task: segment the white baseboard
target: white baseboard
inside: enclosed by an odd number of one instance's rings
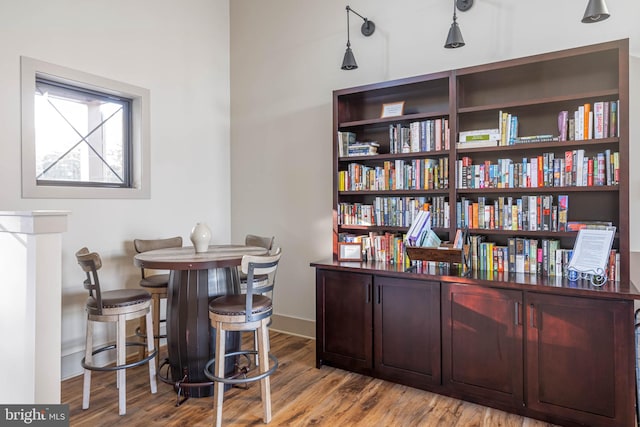
[[[274,314],[272,317],[272,323],[270,327],[271,330],[312,339],[315,339],[316,331],[316,325],[315,321],[304,319],[281,315]]]

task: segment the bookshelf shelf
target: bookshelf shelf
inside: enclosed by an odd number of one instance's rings
[[[343,130],[348,130],[351,128],[355,128],[370,125],[387,125],[392,123],[407,122],[443,117],[448,115],[448,110],[443,110],[427,113],[417,113],[391,117],[381,118],[377,118],[362,120],[340,123],[339,128]]]
[[[477,148],[457,148],[456,152],[460,154],[465,153],[483,152],[487,153],[492,152],[531,152],[532,150],[549,149],[563,151],[565,149],[569,149],[579,147],[591,147],[596,148],[614,146],[619,143],[619,138],[603,138],[599,139],[578,140],[568,141],[560,141],[529,143],[524,143],[508,146],[485,147]]]
[[[516,109],[524,107],[530,107],[542,105],[577,103],[583,103],[590,100],[603,98],[608,99],[614,99],[619,93],[617,89],[604,90],[578,93],[567,95],[553,96],[536,99],[531,99],[524,101],[516,101],[464,107],[458,109],[459,114],[488,111],[495,111],[507,109]]]
[[[439,150],[437,151],[425,151],[405,153],[381,154],[357,156],[346,156],[337,158],[339,162],[351,162],[368,161],[373,162],[377,161],[382,162],[388,160],[402,160],[411,159],[434,158],[448,156],[451,150]]]
[[[597,192],[619,192],[619,186],[574,186],[570,187],[529,187],[507,188],[490,188],[468,189],[458,189],[457,192],[459,195],[488,194],[500,195],[505,194],[513,195],[555,193],[561,194],[570,193]]]

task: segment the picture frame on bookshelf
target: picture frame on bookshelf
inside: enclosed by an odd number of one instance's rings
[[[362,261],[362,247],[361,243],[357,242],[338,242],[338,261]]]
[[[381,118],[394,117],[398,116],[402,116],[404,112],[404,107],[405,101],[399,101],[401,102],[387,103],[383,103],[381,113]]]

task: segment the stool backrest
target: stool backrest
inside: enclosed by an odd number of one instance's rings
[[[265,237],[249,234],[245,238],[245,246],[253,246],[262,247],[268,250],[271,250],[274,242],[274,237]]]
[[[134,247],[137,253],[140,253],[158,249],[173,248],[182,247],[183,243],[182,237],[176,237],[161,239],[134,239]],[[145,269],[141,267],[141,273],[143,280],[145,277]]]
[[[98,314],[102,314],[103,304],[99,279],[97,271],[102,267],[101,259],[99,253],[91,252],[85,246],[79,250],[75,254],[79,265],[86,274],[86,279],[83,283],[85,289],[89,290],[89,296],[97,301]]]
[[[246,312],[247,322],[258,320],[270,316],[273,309],[255,315],[252,313],[253,299],[254,295],[262,294],[270,290],[274,289],[277,269],[281,255],[281,249],[277,248],[273,254],[263,255],[244,255],[241,264],[241,271],[247,275],[246,308]],[[255,277],[259,275],[267,275],[269,282],[267,286],[261,286],[257,290],[255,286],[256,281]]]

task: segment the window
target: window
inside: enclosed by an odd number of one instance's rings
[[[22,71],[22,181],[23,197],[46,198],[149,198],[148,90],[28,58],[22,57],[21,61]]]

